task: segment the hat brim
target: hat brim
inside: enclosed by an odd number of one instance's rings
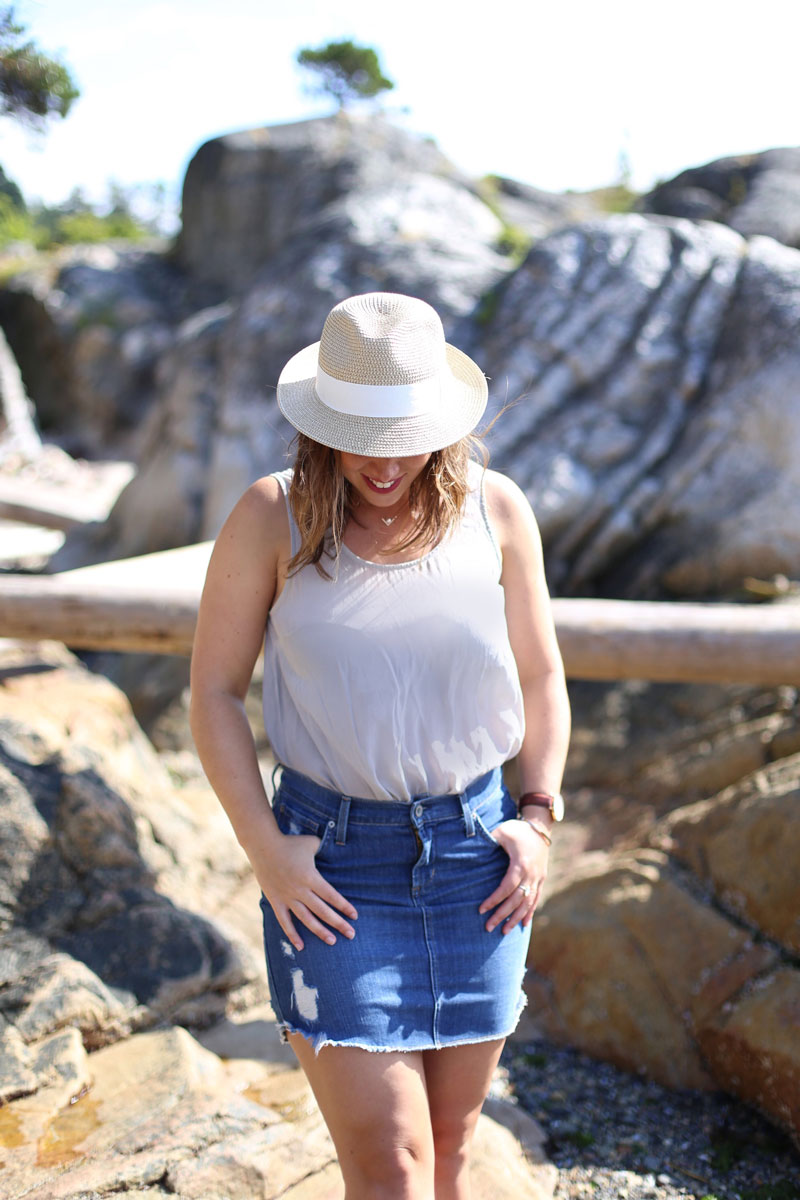
[[[315,388],[319,347],[319,342],[303,349],[288,362],[281,373],[277,387],[277,400],[281,412],[294,427],[314,440],[340,451],[373,457],[411,456],[441,449],[456,442],[474,430],[486,407],[488,396],[488,384],[482,371],[466,354],[449,344],[445,345],[448,373],[443,378],[441,402],[436,412],[403,417],[373,417],[341,413],[325,405],[317,396]]]

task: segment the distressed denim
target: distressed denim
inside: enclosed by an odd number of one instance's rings
[[[477,910],[504,876],[509,858],[490,832],[517,811],[498,770],[487,773],[458,795],[422,796],[400,803],[349,798],[322,787],[295,771],[285,768],[272,807],[283,834],[314,834],[321,839],[315,859],[320,872],[358,910],[354,940],[340,935],[331,947],[300,924],[305,949],[297,951],[285,937],[266,899],[262,896],[265,947],[272,1004],[283,1031],[302,1033],[317,1051],[325,1045],[348,1045],[373,1050],[421,1050],[502,1038],[514,1029],[525,1001],[522,986],[530,929],[517,926],[508,934],[485,930],[487,915]]]

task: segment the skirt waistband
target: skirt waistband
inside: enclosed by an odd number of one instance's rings
[[[438,795],[423,794],[408,801],[388,801],[351,797],[321,785],[292,768],[281,767],[280,783],[275,793],[284,790],[324,817],[333,817],[339,813],[343,804],[347,806],[349,820],[358,823],[362,821],[375,825],[408,825],[409,818],[424,818],[426,822],[447,818],[456,813],[475,810],[483,800],[503,789],[502,768],[497,767],[474,780],[463,792]]]

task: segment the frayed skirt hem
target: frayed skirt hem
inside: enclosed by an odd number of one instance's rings
[[[281,1042],[287,1044],[289,1034],[302,1036],[311,1046],[316,1056],[325,1047],[342,1047],[362,1049],[372,1053],[406,1053],[443,1049],[506,1039],[515,1031],[527,1003],[527,995],[522,991],[513,1024],[506,1032],[451,1039],[444,1041],[432,1039],[428,1044],[405,1046],[375,1045],[356,1037],[348,1039],[336,1040],[323,1033],[314,1033],[295,1027],[290,1022],[279,1021],[278,1026]]]

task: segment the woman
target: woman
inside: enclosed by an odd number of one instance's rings
[[[513,483],[470,460],[474,429],[486,406],[487,384],[477,365],[445,341],[441,322],[431,306],[410,297],[374,292],[348,299],[330,311],[320,342],[296,354],[280,375],[277,402],[299,433],[294,469],[258,480],[240,499],[217,539],[202,599],[192,665],[192,728],[201,759],[261,885],[268,973],[275,1013],[309,1079],[336,1146],[349,1200],[385,1196],[463,1200],[469,1193],[466,1152],[504,1042],[518,1019],[529,927],[546,872],[551,822],[561,816],[560,786],[570,725],[563,672],[554,634],[537,529],[528,504]],[[243,702],[266,630],[263,716],[282,774],[272,807],[266,798]],[[523,794],[519,813],[502,782],[501,766],[516,754]]]

